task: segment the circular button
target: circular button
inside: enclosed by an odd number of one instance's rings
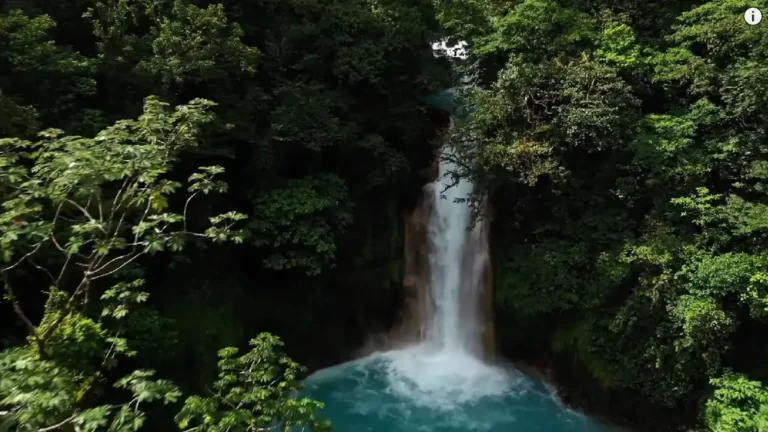
[[[747,24],[752,25],[756,25],[760,23],[762,19],[762,14],[760,10],[756,8],[749,8],[744,14],[744,18]]]

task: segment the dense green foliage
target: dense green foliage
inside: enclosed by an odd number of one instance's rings
[[[167,197],[183,185],[164,178],[181,151],[195,145],[201,127],[212,119],[210,102],[198,99],[171,112],[155,98],[147,98],[143,115],[136,121],[122,120],[91,138],[63,136],[56,129],[42,132],[43,141],[33,142],[11,139],[0,140],[4,202],[0,222],[3,259],[8,263],[2,270],[5,293],[19,319],[27,325],[29,345],[0,352],[0,406],[5,407],[3,426],[20,430],[49,430],[73,426],[78,430],[137,431],[146,420],[139,403],[160,400],[166,403],[176,402],[181,393],[169,380],[153,380],[154,371],[137,369],[113,382],[115,388],[128,390],[134,397],[122,404],[96,405],[94,399],[113,378],[111,372],[121,359],[138,355],[129,338],[133,324],[126,318],[149,297],[142,278],[129,280],[133,262],[165,250],[180,251],[190,239],[198,237],[218,242],[242,242],[244,237],[234,226],[247,216],[232,211],[210,218],[210,226],[202,232],[190,231],[187,225],[187,205],[199,194],[225,191],[226,184],[214,178],[224,170],[218,166],[204,167],[189,177],[188,197],[182,214],[168,212]],[[318,423],[313,417],[318,407],[316,402],[292,399],[299,367],[274,351],[280,344],[272,335],[253,340],[254,351],[239,359],[232,359],[236,348],[222,351],[222,381],[232,387],[228,391],[252,403],[233,412],[224,411],[219,422],[229,425],[236,418],[259,413],[258,421],[250,420],[250,430],[277,422],[289,425]],[[26,314],[17,294],[13,271],[26,263],[48,275],[46,309],[37,325]],[[192,395],[179,415],[182,428],[196,415],[213,416],[195,403],[201,399]],[[228,376],[249,371],[247,393]],[[265,395],[277,404],[276,409],[254,400],[250,393]],[[219,404],[206,404],[215,413],[219,413]],[[232,396],[225,396],[222,403],[233,404]],[[288,368],[283,375],[275,375],[278,368]],[[253,362],[259,362],[261,370],[253,370]]]
[[[480,1],[438,2],[443,24],[471,42],[470,66],[479,72],[479,88],[468,89],[463,96],[473,109],[472,119],[454,133],[465,163],[463,172],[485,187],[478,194],[488,193],[494,206],[496,279],[501,314],[518,329],[549,341],[555,351],[572,353],[605,387],[633,389],[663,405],[692,408],[708,398],[705,421],[712,431],[765,431],[764,414],[767,347],[758,341],[766,329],[766,217],[768,205],[766,194],[766,86],[768,31],[765,26],[748,26],[741,16],[747,8],[768,6],[736,0],[714,0],[693,5],[682,2],[633,2],[530,0],[522,2]],[[544,321],[552,323],[545,335],[539,332]],[[753,379],[730,375],[733,368]]]
[[[426,103],[452,83],[446,60],[434,58],[428,42],[448,33],[468,42],[470,56],[459,69],[475,81],[459,91],[460,114],[450,135],[460,172],[478,185],[469,203],[491,212],[498,329],[504,345],[541,346],[584,367],[604,392],[622,391],[678,413],[689,426],[720,432],[768,431],[768,344],[768,225],[768,26],[746,26],[741,15],[747,7],[768,7],[761,1],[445,0],[408,2],[403,0],[13,0],[0,8],[0,241],[3,298],[0,315],[0,430],[169,430],[252,431],[299,425],[325,431],[317,402],[294,398],[304,370],[283,352],[281,340],[262,331],[280,333],[288,351],[316,366],[345,359],[369,334],[392,326],[401,296],[402,217],[428,179],[435,140],[447,119]]]
[[[140,428],[224,431],[292,430],[296,427],[321,431],[330,428],[318,415],[319,403],[295,395],[305,370],[282,352],[282,340],[262,331],[284,333],[300,357],[317,365],[345,358],[363,339],[362,333],[349,339],[344,328],[356,324],[360,332],[394,320],[401,248],[399,212],[407,206],[433,153],[431,140],[445,116],[427,109],[422,100],[449,78],[447,64],[434,57],[428,43],[435,23],[430,3],[415,6],[396,0],[289,1],[85,0],[50,1],[23,0],[0,4],[0,243],[3,296],[0,313],[0,430],[136,430]],[[325,358],[307,354],[321,349],[333,354]],[[367,285],[372,293],[359,292],[357,285]],[[376,316],[367,321],[364,311],[372,309]],[[348,297],[343,302],[312,301]],[[372,224],[372,216],[388,215]],[[240,356],[237,347],[250,349]]]
[[[222,349],[219,353],[219,375],[214,385],[216,392],[214,396],[202,398],[195,396],[188,398],[176,419],[179,425],[183,429],[192,424],[199,424],[193,429],[216,432],[230,430],[263,430],[275,425],[276,420],[284,428],[301,427],[309,427],[314,431],[322,432],[330,429],[328,422],[318,418],[317,411],[323,404],[307,399],[299,399],[288,392],[298,388],[297,380],[302,368],[278,350],[282,344],[278,338],[264,333],[249,343],[254,347],[250,352],[240,357],[236,357],[237,348]]]

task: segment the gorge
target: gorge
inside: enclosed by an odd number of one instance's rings
[[[279,426],[314,431],[593,431],[605,429],[596,418],[639,432],[767,432],[768,423],[768,30],[744,19],[747,8],[768,9],[768,0],[586,0],[61,0],[10,0],[0,3],[0,431],[259,432]],[[474,225],[476,209],[492,216]]]
[[[393,335],[392,344],[400,348],[375,353],[360,359],[316,372],[305,382],[307,395],[326,404],[323,413],[339,432],[431,431],[436,432],[462,431],[593,432],[607,430],[587,417],[566,408],[559,403],[553,388],[506,365],[494,361],[490,312],[491,285],[487,237],[484,221],[473,222],[470,207],[463,201],[472,190],[472,184],[465,180],[452,180],[452,164],[440,157],[438,179],[425,187],[422,204],[409,219],[407,237],[426,233],[426,247],[406,251],[406,287],[413,292],[403,328]],[[417,243],[406,238],[406,247],[416,247]]]

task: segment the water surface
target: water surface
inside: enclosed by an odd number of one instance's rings
[[[586,416],[564,407],[556,397],[552,388],[514,369],[486,365],[476,358],[458,351],[432,350],[424,346],[379,354],[316,372],[305,382],[305,390],[310,396],[325,403],[323,413],[334,425],[336,432],[602,432],[610,430]]]

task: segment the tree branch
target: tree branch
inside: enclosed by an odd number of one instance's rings
[[[96,219],[92,217],[88,211],[83,207],[78,204],[74,201],[67,198],[64,200],[77,208],[82,211],[85,216],[89,218],[90,221],[96,221]],[[100,227],[100,231],[104,231],[103,227]]]
[[[72,254],[67,254],[67,257],[65,261],[55,282],[55,286],[56,284],[57,288],[60,284],[62,278],[68,266],[70,260],[72,256]]]
[[[137,224],[135,225],[138,226],[140,225],[145,221],[150,209],[152,200],[148,199],[146,208],[141,218]],[[137,244],[138,243],[139,231],[137,230],[134,237],[134,241],[133,244]],[[134,250],[135,252],[135,248],[134,246]]]
[[[28,260],[31,265],[39,270],[40,270],[46,274],[54,285],[56,285],[56,280],[53,276],[49,270],[37,264],[31,258]]]
[[[184,208],[182,217],[183,219],[183,229],[186,233],[187,229],[187,214],[188,206],[192,199],[198,194],[199,194],[199,190],[195,192],[186,200]]]
[[[138,253],[115,269],[103,274],[94,276],[90,279],[92,280],[96,280],[113,274],[117,272],[141,256],[145,255],[147,252],[145,251],[141,251],[143,252]]]
[[[103,224],[104,220],[103,209],[101,198],[101,191],[99,190],[96,196],[97,196],[98,205],[99,213],[99,219]]]
[[[51,234],[51,238],[53,241],[53,242],[57,248],[58,249],[62,252],[65,252],[66,254],[66,251],[59,243],[55,237],[55,236],[52,232]]]
[[[111,222],[114,217],[114,215],[118,208],[118,200],[125,191],[131,177],[127,177],[123,182],[120,188],[114,198],[111,207],[109,221]]]
[[[44,240],[42,240],[36,244],[33,250],[21,257],[17,262],[12,265],[8,267],[3,268],[0,272],[5,273],[13,269],[19,265],[25,260],[37,252],[43,244]]]
[[[132,254],[136,252],[131,252],[126,254],[118,256],[112,259],[98,268],[94,270],[93,269],[93,274],[97,274],[99,273],[110,265],[114,263],[116,261],[127,258]],[[99,265],[99,263],[96,264]]]
[[[133,183],[129,183],[127,187],[123,190],[123,194],[120,199],[113,211],[114,212],[115,212],[121,208],[125,202],[125,201],[130,194],[129,193],[130,190],[136,188],[137,182],[134,181]]]
[[[2,276],[8,300],[10,301],[16,314],[26,326],[37,346],[41,356],[45,356],[44,347],[44,342],[38,335],[36,327],[23,311],[15,294],[12,287],[7,273],[0,273]]]
[[[76,418],[79,413],[76,412],[76,413],[59,423],[51,426],[39,429],[38,432],[47,432],[61,427],[72,421]]]

